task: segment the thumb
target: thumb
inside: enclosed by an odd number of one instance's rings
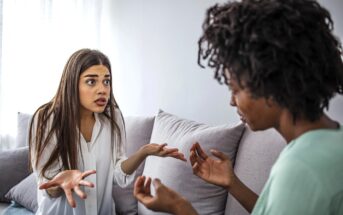
[[[153,180],[153,185],[155,189],[157,189],[161,187],[162,185],[163,187],[163,185],[160,180],[160,179],[157,178]]]
[[[217,150],[212,149],[210,150],[213,155],[221,160],[228,160],[228,158],[224,153]]]

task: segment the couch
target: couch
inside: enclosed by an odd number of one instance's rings
[[[268,177],[271,168],[285,144],[285,140],[273,129],[263,131],[253,132],[245,125],[241,123],[212,126],[181,118],[172,114],[160,110],[156,116],[147,116],[143,117],[133,116],[125,117],[127,143],[126,148],[128,156],[145,144],[150,142],[161,143],[167,142],[170,147],[178,147],[188,158],[189,150],[193,142],[198,141],[209,155],[209,149],[214,148],[222,151],[231,158],[234,165],[234,170],[240,179],[256,192],[260,193]],[[170,158],[162,158],[150,156],[138,168],[136,174],[160,178],[162,182],[177,191],[190,200],[200,214],[247,215],[247,211],[222,188],[205,182],[192,173],[191,164]],[[18,148],[0,153],[0,169],[1,173],[0,180],[1,187],[0,192],[0,215],[19,214],[23,211],[29,212],[37,210],[36,193],[36,179],[28,170],[27,156],[28,152],[27,145],[28,115],[18,113],[18,132],[22,135],[17,139],[23,143],[18,143]],[[117,214],[165,214],[150,211],[136,201],[132,195],[133,185],[123,188],[114,185],[113,198],[115,202]]]

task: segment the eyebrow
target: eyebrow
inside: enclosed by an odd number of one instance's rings
[[[85,75],[84,77],[100,77],[96,74],[87,74],[89,75]],[[106,74],[107,75],[103,76],[107,78],[110,77],[110,74]]]

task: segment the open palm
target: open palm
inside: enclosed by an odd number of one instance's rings
[[[64,192],[66,196],[67,200],[71,207],[76,207],[76,203],[72,195],[73,190],[80,198],[84,199],[87,197],[85,193],[81,190],[80,185],[91,187],[94,187],[94,184],[90,182],[84,180],[84,178],[92,174],[94,174],[97,172],[94,170],[90,170],[83,172],[82,172],[78,170],[66,170],[59,173],[51,180],[47,182],[40,185],[38,189],[48,189],[54,187],[60,187]]]
[[[148,155],[152,155],[162,157],[172,157],[183,161],[187,161],[186,160],[183,153],[179,152],[177,148],[166,148],[167,144],[161,144],[151,143],[143,146],[145,149]]]
[[[225,155],[221,152],[215,150],[211,150],[211,153],[219,159],[214,159],[208,156],[202,149],[198,143],[197,143],[192,146],[190,156],[190,160],[192,165],[193,173],[201,178],[206,181],[213,184],[228,188],[230,185],[234,176],[233,174],[232,165],[230,159]]]

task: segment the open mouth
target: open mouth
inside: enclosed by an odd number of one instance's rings
[[[96,100],[95,99],[95,103],[99,106],[105,106],[107,104],[107,100],[104,98],[100,98]]]

